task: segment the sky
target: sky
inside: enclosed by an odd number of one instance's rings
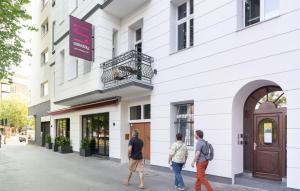
[[[12,70],[17,74],[19,74],[28,77],[28,84],[29,86],[30,71],[31,66],[30,65],[32,61],[31,62],[31,57],[27,56],[28,55],[23,55],[22,57],[22,61],[19,65],[18,67],[12,67]],[[22,30],[20,34],[24,39],[25,41],[25,48],[31,48],[31,38],[32,33],[26,30]],[[30,11],[31,9],[29,5],[28,7],[26,7],[28,13],[32,12]]]

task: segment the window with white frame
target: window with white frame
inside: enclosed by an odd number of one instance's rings
[[[117,51],[118,41],[118,31],[114,29],[113,31],[112,38],[112,58],[114,58],[118,55],[117,54],[118,49]]]
[[[49,52],[47,48],[45,51],[41,53],[41,61],[42,65],[47,64],[49,61]]]
[[[176,118],[175,116],[176,122],[175,120],[176,133],[181,133],[183,136],[183,140],[187,146],[194,146],[194,104],[192,103],[185,103],[187,104],[182,104],[176,105]]]
[[[145,104],[143,105],[137,105],[129,107],[129,110],[130,120],[149,120],[151,117],[151,105],[149,104]]]
[[[265,20],[275,17],[279,15],[280,1],[281,0],[243,0],[244,20],[244,26],[246,27]]]
[[[191,47],[194,45],[194,21],[193,17],[194,11],[194,5],[193,0],[188,0],[178,6],[177,9],[177,15],[176,19],[177,19],[176,23],[177,37],[177,50],[181,50],[186,48]]]
[[[49,85],[47,80],[46,82],[42,83],[41,86],[41,97],[47,96],[49,93]]]
[[[11,92],[11,88],[10,84],[2,83],[1,84],[1,91],[4,92],[10,93]]]
[[[10,93],[6,92],[1,92],[1,99],[5,99],[9,97]]]
[[[45,20],[41,26],[41,35],[44,36],[48,33],[49,26],[48,22],[48,18],[46,21]]]

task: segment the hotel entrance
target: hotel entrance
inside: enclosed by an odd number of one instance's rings
[[[286,177],[286,170],[287,166],[286,155],[286,121],[287,117],[286,98],[281,88],[277,86],[268,86],[257,89],[249,96],[244,107],[244,131],[243,135],[244,157],[244,172],[251,173],[253,177],[262,178],[271,180],[282,181],[282,179]]]
[[[82,116],[82,137],[87,137],[91,142],[91,148],[92,154],[104,156],[109,156],[109,113],[102,113],[98,114],[88,115]]]

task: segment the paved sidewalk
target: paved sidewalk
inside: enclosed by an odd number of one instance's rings
[[[111,161],[103,160],[93,157],[84,158],[76,154],[59,154],[41,147],[26,145],[4,145],[0,150],[0,191],[133,191],[137,190],[138,180],[138,174],[135,175],[131,184],[129,187],[124,187],[121,182],[126,176],[127,171],[126,166]],[[173,191],[173,176],[171,173],[156,171],[146,168],[145,191]],[[257,189],[253,189],[235,185],[229,185],[218,183],[211,183],[216,191],[260,191]],[[184,177],[187,187],[187,191],[193,191],[194,178],[190,177]]]

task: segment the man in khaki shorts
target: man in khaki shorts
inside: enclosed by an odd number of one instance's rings
[[[130,180],[133,172],[139,172],[140,182],[139,188],[142,189],[144,189],[144,163],[142,151],[144,143],[143,142],[138,136],[138,131],[136,130],[134,130],[132,139],[129,142],[128,151],[128,155],[129,163],[128,170],[129,170],[127,179],[124,181],[124,185],[128,186]]]

